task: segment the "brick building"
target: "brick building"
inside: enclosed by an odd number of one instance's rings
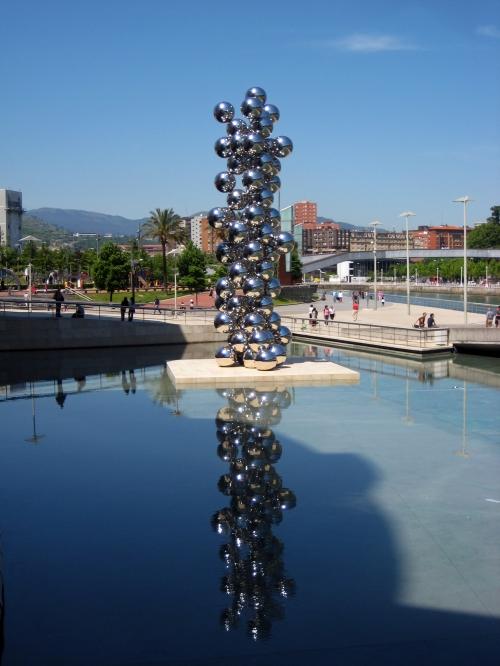
[[[317,204],[313,202],[306,201],[304,200],[293,204],[293,208],[294,222],[295,225],[310,224],[317,224]]]
[[[339,224],[332,222],[326,222],[321,224],[306,224],[302,225],[302,249],[304,253],[325,253],[349,249],[349,230],[341,229]]]
[[[377,250],[401,250],[406,249],[406,232],[377,232]],[[362,251],[373,251],[374,231],[351,231],[349,248],[351,252]],[[410,235],[409,242],[409,248],[414,249],[413,239]]]
[[[419,226],[417,230],[410,231],[410,235],[413,241],[415,248],[430,249],[434,250],[439,249],[463,249],[464,243],[464,234],[462,226],[439,225],[441,226]]]
[[[209,225],[206,217],[199,215],[200,216],[193,217],[190,222],[190,237],[194,244],[201,250],[206,253],[213,254],[217,245],[220,241],[214,229]]]

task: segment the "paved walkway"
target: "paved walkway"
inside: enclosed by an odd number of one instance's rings
[[[430,313],[431,309],[413,305],[410,309],[410,316],[408,316],[406,304],[386,302],[383,306],[378,302],[376,311],[372,300],[367,306],[367,300],[361,300],[357,319],[359,323],[407,327],[412,328],[417,318],[424,312]],[[463,311],[433,307],[433,310],[438,327],[463,326]],[[209,292],[199,293],[197,305],[195,295],[183,295],[177,298],[177,307],[180,308],[183,301],[188,311],[190,299],[195,300],[195,307],[204,308],[210,308],[214,306],[214,298],[209,296]],[[295,305],[279,306],[275,309],[282,315],[294,315],[308,318],[309,303],[301,303]],[[350,297],[344,299],[342,303],[335,302],[336,318],[346,321],[352,321],[352,301]],[[476,326],[485,326],[485,316],[482,314],[468,313],[468,324]],[[314,302],[318,312],[318,319],[323,321],[323,310],[325,303],[332,306],[332,300],[329,296],[326,301],[319,300]],[[174,298],[161,300],[161,307],[174,307]]]

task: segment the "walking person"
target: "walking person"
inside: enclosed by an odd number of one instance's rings
[[[359,309],[359,302],[355,300],[353,303],[352,308],[353,306],[353,311],[352,316],[354,321],[357,321]]]
[[[160,301],[158,297],[157,296],[154,300],[154,306],[153,313],[157,313],[160,314]]]
[[[495,318],[495,314],[492,308],[490,306],[486,314],[486,327],[492,327],[494,318]]]
[[[128,298],[125,296],[122,300],[120,306],[120,311],[121,319],[122,323],[125,319],[125,315],[129,304]]]
[[[328,326],[328,322],[330,314],[328,305],[325,304],[323,311],[324,321],[325,319],[325,325]]]
[[[500,325],[500,306],[497,306],[495,316],[495,328],[498,328]]]
[[[128,316],[128,320],[129,322],[133,321],[133,319],[135,311],[135,298],[132,296],[129,302]]]
[[[194,300],[191,298],[189,302],[189,308],[191,311],[194,310]]]
[[[55,306],[56,310],[56,314],[55,316],[59,318],[61,317],[61,306],[64,301],[64,296],[60,288],[58,287],[53,297],[56,303]]]
[[[316,308],[314,306],[311,315],[311,326],[314,327],[317,325],[318,312]]]
[[[334,322],[333,321],[336,313],[335,306],[332,304],[329,308],[330,321]]]

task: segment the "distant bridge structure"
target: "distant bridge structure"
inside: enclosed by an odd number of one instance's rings
[[[303,267],[302,269],[303,273],[309,273],[320,270],[325,270],[345,261],[349,261],[361,263],[366,262],[373,262],[373,251],[360,251],[356,252],[344,252],[332,254],[310,255],[303,255],[301,259]],[[415,259],[445,259],[458,258],[463,259],[464,254],[463,249],[447,250],[410,249],[409,254],[410,260]],[[376,250],[377,261],[406,261],[406,250],[402,250]],[[500,260],[500,249],[469,249],[467,252],[467,258],[494,259]]]

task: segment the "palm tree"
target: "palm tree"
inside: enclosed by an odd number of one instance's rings
[[[145,233],[158,240],[162,247],[162,266],[164,286],[166,287],[167,281],[167,263],[166,258],[167,246],[170,248],[185,239],[185,229],[181,226],[182,220],[172,209],[160,209],[158,208],[150,212],[150,216],[144,227]]]

